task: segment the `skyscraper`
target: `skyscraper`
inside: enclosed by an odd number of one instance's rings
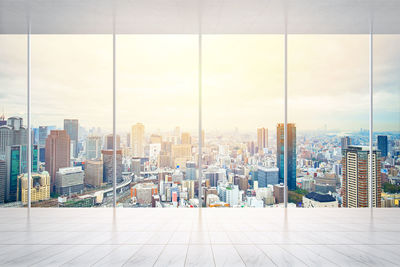
[[[0,203],[4,203],[6,199],[5,197],[6,191],[7,169],[7,165],[5,160],[0,160]]]
[[[26,173],[28,169],[27,168],[27,145],[13,145],[7,147],[6,158],[7,169],[6,188],[6,199],[8,202],[17,201],[17,188],[18,176],[22,173]],[[34,145],[32,151],[32,171],[37,173],[38,169],[38,156],[37,145]]]
[[[205,146],[205,132],[206,131],[202,130],[201,137],[201,143],[204,148]]]
[[[73,150],[72,154],[74,158],[77,158],[79,153],[78,148],[78,134],[79,124],[77,119],[64,119],[64,130],[66,131],[70,138],[70,141],[73,145]]]
[[[131,137],[131,142],[133,154],[134,157],[144,157],[144,125],[141,123],[136,123],[138,124],[132,126]]]
[[[381,152],[381,156],[383,157],[387,157],[388,151],[388,140],[387,136],[380,135],[378,136],[377,137],[378,148]]]
[[[288,123],[287,126],[288,139],[287,158],[287,185],[289,190],[296,190],[296,126],[292,123]],[[279,169],[279,182],[282,183],[284,182],[284,124],[280,122],[277,126],[277,165]]]
[[[113,150],[102,150],[103,160],[103,181],[107,183],[112,183],[113,181]],[[116,171],[116,178],[118,179],[122,177],[122,150],[116,150],[116,164],[117,162]]]
[[[68,135],[66,130],[52,130],[46,140],[46,153],[45,155],[46,169],[49,173],[51,181],[51,192],[53,192],[55,188],[55,180],[57,171],[61,168],[70,167],[70,136]]]
[[[342,183],[343,205],[345,207],[369,207],[369,197],[370,171],[369,157],[370,159],[369,147],[357,146],[350,146],[343,152],[342,163],[343,169],[342,173],[343,179]],[[373,165],[372,182],[373,186],[372,190],[373,198],[373,207],[381,207],[381,186],[380,163],[380,151],[374,150],[373,153]]]
[[[343,153],[344,151],[344,150],[348,148],[349,145],[351,145],[351,140],[349,136],[344,136],[346,137],[342,137],[341,140],[341,149]]]
[[[37,128],[32,128],[32,144],[33,144],[37,145],[39,142],[39,129]]]
[[[257,131],[257,140],[258,152],[261,154],[263,154],[263,150],[268,147],[268,129],[266,128],[258,128]]]
[[[39,126],[39,145],[41,146],[45,146],[46,140],[48,133],[48,127],[46,126]]]
[[[10,117],[7,121],[7,125],[0,126],[0,157],[4,159],[7,147],[7,146],[16,145],[23,145],[27,144],[27,134],[28,134],[26,129],[23,125],[23,119],[19,117]]]
[[[113,134],[108,134],[106,137],[105,143],[106,141],[105,148],[107,150],[112,150],[113,148]],[[116,141],[117,149],[120,149],[120,136],[118,135],[116,135]]]
[[[86,162],[85,171],[85,175],[84,180],[85,184],[88,184],[93,186],[96,187],[100,186],[103,182],[103,161],[99,160],[89,160]]]
[[[99,136],[89,136],[88,138],[87,136],[86,151],[86,159],[99,159],[101,158],[102,142],[102,138]]]
[[[178,166],[182,167],[186,166],[186,162],[191,160],[192,158],[192,146],[188,144],[179,144],[177,145],[172,145],[172,160],[174,168],[175,168]]]
[[[181,136],[181,144],[191,144],[191,137],[190,133],[186,132],[183,132]]]
[[[196,163],[194,162],[187,162],[186,165],[186,170],[185,179],[190,180],[195,180],[197,179],[196,170]]]
[[[129,133],[128,132],[126,137],[127,139],[127,147],[130,148],[131,146],[131,134]]]

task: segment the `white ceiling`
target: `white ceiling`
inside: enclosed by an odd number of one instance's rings
[[[400,34],[400,0],[246,0],[107,0],[0,0],[0,34],[14,34],[27,33],[27,14],[30,9],[31,24],[32,34],[105,34],[112,33],[113,17],[113,5],[115,1],[116,27],[116,32],[120,34],[197,34],[200,28],[199,21],[201,21],[201,32],[205,34],[280,34],[284,32],[285,19],[285,2],[286,2],[288,34],[362,34],[369,33],[371,17],[373,20],[374,32],[380,34]],[[198,18],[201,12],[201,20]]]

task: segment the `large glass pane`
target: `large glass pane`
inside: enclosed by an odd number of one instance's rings
[[[283,147],[278,140],[277,132],[284,121],[284,78],[283,74],[284,52],[283,35],[205,35],[203,39],[203,119],[205,142],[203,152],[203,175],[204,187],[203,198],[204,206],[211,207],[277,207],[283,205],[283,180],[280,176],[279,170],[283,167],[283,161],[278,160]]]
[[[374,145],[380,154],[377,158],[377,177],[381,179],[381,207],[399,207],[400,193],[400,173],[399,169],[400,161],[400,79],[399,75],[400,71],[400,35],[374,35],[374,118]]]
[[[198,61],[198,47],[196,35],[117,35],[117,131],[118,149],[117,176],[118,182],[117,205],[121,207],[198,207],[197,196],[197,178],[198,116],[198,89],[197,85]]]
[[[289,202],[291,206],[304,207],[368,207],[368,193],[367,162],[369,139],[368,135],[369,119],[369,51],[368,36],[364,35],[289,35],[288,55],[288,89],[289,151],[295,151],[289,154],[288,165]]]
[[[33,35],[32,40],[32,119],[33,127],[38,129],[38,137],[36,141],[38,146],[39,162],[38,170],[32,174],[32,207],[90,207],[103,205],[103,198],[112,185],[103,177],[106,161],[102,152],[107,140],[105,135],[111,132],[112,128],[112,37],[108,35]]]
[[[22,207],[27,201],[22,201],[21,197],[25,199],[28,194],[20,194],[19,181],[27,171],[27,114],[27,39],[26,35],[0,35],[0,134],[0,207]]]

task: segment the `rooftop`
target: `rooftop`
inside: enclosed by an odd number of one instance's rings
[[[305,198],[311,199],[315,201],[322,202],[333,202],[337,200],[329,194],[322,194],[314,192],[311,192],[304,196],[307,197]]]

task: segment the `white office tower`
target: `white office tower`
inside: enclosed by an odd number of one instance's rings
[[[89,136],[86,141],[86,159],[90,160],[95,159],[100,159],[101,157],[102,142],[102,138],[99,136]]]
[[[237,185],[231,185],[226,187],[226,201],[224,201],[230,205],[230,207],[237,206],[239,203],[239,189]]]

